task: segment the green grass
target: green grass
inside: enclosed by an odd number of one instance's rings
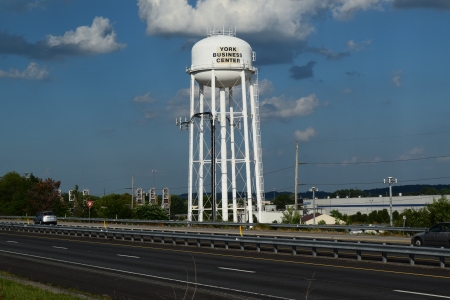
[[[70,294],[69,290],[65,293],[58,288],[58,292],[53,292],[46,289],[33,286],[23,283],[16,282],[16,280],[21,280],[11,276],[11,279],[0,277],[0,300],[20,300],[24,299],[31,300],[71,300],[86,299],[86,297],[81,297],[74,295]],[[3,272],[0,275],[5,276]],[[46,288],[51,289],[51,286]]]

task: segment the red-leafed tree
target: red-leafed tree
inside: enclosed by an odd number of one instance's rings
[[[50,178],[45,180],[39,179],[39,181],[32,186],[28,193],[28,202],[30,206],[30,213],[35,214],[40,211],[45,210],[53,210],[61,205],[60,196],[58,190],[60,186],[60,181],[55,181]]]

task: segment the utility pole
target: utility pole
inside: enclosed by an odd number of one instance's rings
[[[131,205],[131,209],[133,209],[134,195],[134,175],[132,175],[132,196]]]
[[[313,207],[314,221],[314,225],[316,225],[316,212],[315,197],[315,192],[319,190],[318,189],[314,187],[313,187],[308,190],[311,191],[312,191],[313,195]]]
[[[388,177],[387,181],[385,178],[383,181],[386,185],[387,182],[389,185],[390,204],[390,225],[391,227],[393,226],[393,222],[392,205],[392,185],[393,183],[397,183],[397,179],[395,179],[392,177]]]
[[[306,185],[302,183],[300,185],[298,182],[298,165],[302,164],[306,164],[304,163],[299,163],[298,160],[298,142],[296,142],[296,149],[295,168],[295,183],[294,187],[295,191],[294,200],[295,198],[295,211],[299,210],[298,209],[298,186],[301,185]]]

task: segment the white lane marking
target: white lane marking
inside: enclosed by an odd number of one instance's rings
[[[19,243],[16,241],[6,241],[9,243]]]
[[[19,255],[36,258],[59,262],[88,267],[117,272],[122,273],[136,275],[164,280],[182,283],[185,284],[193,284],[193,285],[206,287],[218,289],[244,293],[253,295],[262,296],[270,298],[286,300],[295,300],[295,299],[265,294],[229,288],[204,284],[188,281],[169,278],[159,276],[140,273],[110,268],[80,263],[51,258],[22,253],[4,250],[0,250],[0,252]]]
[[[51,247],[58,249],[63,249],[67,250],[69,248],[64,247],[54,246]]]
[[[132,256],[128,255],[117,254],[117,256],[125,257],[132,258],[141,258],[137,256]]]
[[[234,271],[240,272],[253,273],[257,273],[254,271],[245,270],[237,269],[223,267],[217,267],[220,269]]]
[[[416,292],[408,291],[398,290],[394,290],[394,292],[405,293],[419,295],[427,296],[431,297],[442,298],[450,299],[450,296],[437,295],[433,294],[429,294]]]

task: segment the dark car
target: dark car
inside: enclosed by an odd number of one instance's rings
[[[34,221],[35,224],[52,224],[57,225],[57,218],[53,211],[43,211],[41,212],[40,212],[35,216]]]
[[[411,244],[417,246],[443,247],[450,247],[450,222],[444,222],[442,223],[438,223],[434,225],[428,229],[424,232],[418,233],[413,236],[411,240]]]

